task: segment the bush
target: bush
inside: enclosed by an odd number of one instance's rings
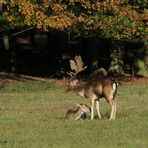
[[[136,74],[142,76],[148,77],[148,69],[144,61],[140,60],[137,60],[134,65],[135,73]]]

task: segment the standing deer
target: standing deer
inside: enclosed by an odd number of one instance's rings
[[[110,120],[113,119],[115,119],[116,115],[116,99],[115,97],[117,92],[117,88],[118,84],[105,76],[100,75],[100,72],[103,72],[99,70],[100,71],[95,71],[90,77],[87,81],[79,81],[79,80],[74,78],[70,81],[68,86],[66,92],[71,91],[72,91],[81,96],[87,98],[91,101],[91,120],[95,119],[94,118],[94,106],[96,101],[96,108],[98,115],[99,118],[101,118],[100,109],[99,111],[99,106],[100,98],[104,97],[109,104],[111,105]]]
[[[81,119],[85,120],[87,117],[86,113],[90,112],[91,111],[90,107],[85,104],[77,104],[76,103],[77,107],[70,109],[69,108],[66,114],[66,119],[75,119],[76,120]]]

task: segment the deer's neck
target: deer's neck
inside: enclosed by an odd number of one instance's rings
[[[85,82],[82,82],[76,86],[73,90],[75,93],[83,97],[85,97]]]

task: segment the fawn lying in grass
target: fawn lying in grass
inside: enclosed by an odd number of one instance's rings
[[[78,106],[71,109],[68,109],[66,115],[66,119],[71,119],[76,120],[81,119],[85,120],[87,117],[86,113],[92,112],[91,111],[90,107],[85,104],[75,104]]]

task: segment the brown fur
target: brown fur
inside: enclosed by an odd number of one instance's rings
[[[75,119],[76,120],[80,119],[84,119],[88,116],[86,116],[86,112],[90,112],[91,110],[89,106],[85,104],[78,104],[80,105],[71,109],[68,109],[66,115],[66,119]],[[87,111],[82,110],[85,109],[86,107]]]
[[[91,109],[92,111],[91,119],[93,119],[93,112],[95,100],[98,101],[97,104],[99,104],[99,100],[101,97],[105,97],[108,103],[109,102],[111,106],[111,110],[110,119],[115,119],[116,111],[116,101],[115,97],[117,92],[117,84],[116,82],[112,82],[109,78],[105,78],[105,77],[101,79],[102,78],[98,77],[95,79],[94,77],[91,79],[87,79],[89,80],[85,82],[76,80],[75,79],[70,82],[68,87],[67,90],[68,91],[72,91],[79,95],[90,99],[92,103]],[[101,117],[100,113],[99,112],[99,106],[96,107],[98,112],[99,117]]]

